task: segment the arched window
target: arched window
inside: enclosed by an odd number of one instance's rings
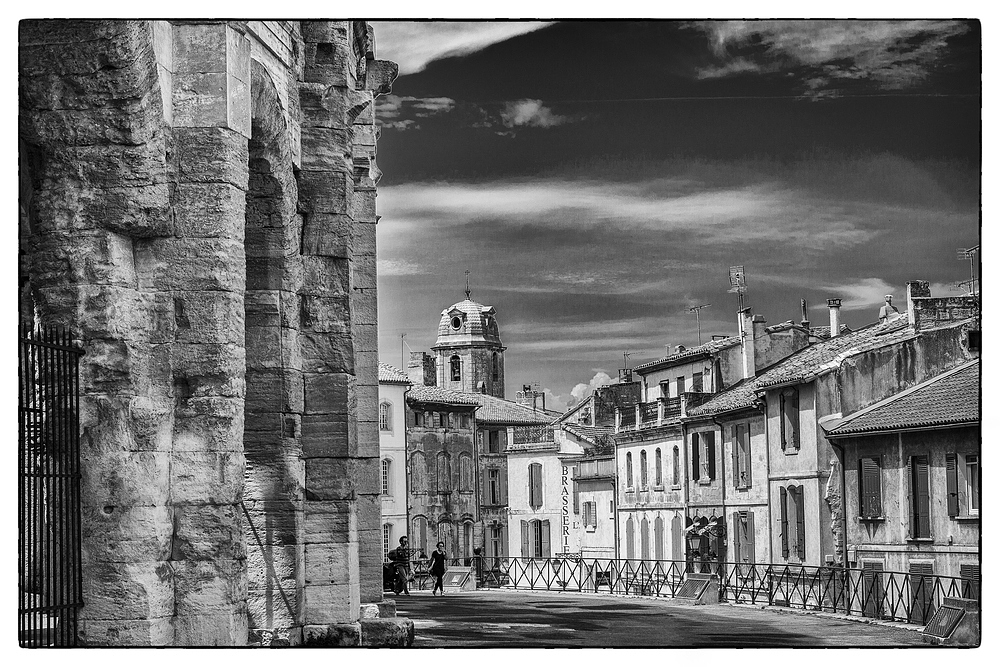
[[[438,452],[436,459],[436,480],[438,493],[450,493],[452,489],[451,473],[450,458],[450,454],[443,452]]]
[[[418,550],[418,553],[429,554],[427,547],[427,522],[426,518],[421,516],[414,519],[414,535],[412,535],[410,541],[411,543],[410,548]]]
[[[680,483],[680,467],[679,446],[673,446],[672,465],[672,484],[677,487]]]
[[[650,536],[649,533],[649,524],[648,519],[644,517],[641,522],[641,556],[642,560],[647,560],[650,558],[649,541]]]
[[[633,487],[633,474],[632,455],[631,451],[626,454],[626,487]]]
[[[417,451],[410,455],[410,488],[413,493],[427,493],[426,470],[426,462],[424,453],[421,451]]]
[[[499,353],[494,351],[492,354],[492,381],[499,381]]]
[[[793,386],[782,391],[780,397],[780,408],[782,417],[781,424],[781,442],[782,450],[792,449],[799,450],[799,393]]]
[[[452,381],[461,381],[461,358],[457,355],[452,355],[450,359],[450,373]]]
[[[460,463],[460,480],[459,491],[465,492],[469,492],[473,490],[473,481],[472,458],[470,454],[464,452],[459,455]]]
[[[662,486],[663,483],[662,478],[662,460],[661,449],[657,448],[655,451],[655,486]]]
[[[440,520],[437,526],[437,541],[445,543],[445,552],[450,558],[456,555],[455,550],[456,544],[454,526],[450,520]]]
[[[542,465],[539,463],[531,463],[528,468],[529,496],[529,505],[534,509],[539,509],[543,503]]]
[[[467,558],[471,557],[473,553],[474,529],[474,524],[467,520],[463,525],[463,556]]]
[[[394,548],[392,540],[392,523],[387,523],[383,525],[383,555],[387,560],[389,551]]]
[[[646,489],[648,486],[647,456],[645,450],[640,451],[640,480],[641,488]]]
[[[630,515],[626,523],[626,559],[634,559],[635,555],[635,525],[632,517]]]
[[[382,495],[387,496],[392,496],[391,479],[391,459],[386,458],[381,461],[382,483]]]
[[[382,401],[379,406],[379,423],[381,431],[392,431],[391,412],[392,405],[387,401]]]

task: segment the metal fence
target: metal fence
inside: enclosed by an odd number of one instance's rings
[[[24,647],[76,645],[78,609],[82,606],[80,550],[80,473],[78,405],[78,361],[83,352],[73,344],[64,332],[49,327],[37,330],[22,326],[19,330],[18,405],[19,436],[18,469],[19,518],[18,552],[19,562],[19,644]]]
[[[875,618],[924,626],[946,597],[980,598],[981,592],[977,581],[955,577],[847,568],[767,564],[571,558],[472,558],[479,587],[578,592],[605,592],[626,595],[675,597],[689,572],[718,574],[720,601],[738,604],[762,604]]]

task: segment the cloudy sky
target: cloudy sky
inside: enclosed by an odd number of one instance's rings
[[[399,62],[402,74],[378,104],[380,185],[378,207],[380,349],[383,361],[400,364],[400,333],[414,351],[432,346],[440,311],[464,297],[464,270],[471,271],[473,299],[495,306],[505,346],[508,393],[536,381],[560,408],[619,368],[626,349],[633,365],[662,356],[666,345],[697,345],[698,331],[690,306],[712,304],[701,311],[702,336],[736,333],[736,297],[729,293],[728,266],[746,265],[750,304],[771,323],[800,318],[799,298],[808,300],[813,323],[826,323],[826,297],[843,298],[845,322],[856,327],[873,321],[886,293],[905,309],[905,280],[931,280],[933,293],[959,293],[952,285],[968,276],[968,264],[957,260],[954,249],[978,244],[980,145],[980,32],[978,24],[936,20],[883,22],[746,22],[374,23],[379,57]]]

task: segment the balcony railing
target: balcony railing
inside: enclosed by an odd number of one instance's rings
[[[663,406],[663,415],[664,419],[678,417],[681,415],[681,398],[679,397],[663,398],[659,399]]]
[[[524,444],[550,442],[554,442],[554,429],[549,426],[515,426],[513,436],[513,445]]]
[[[639,405],[641,420],[643,424],[657,421],[659,417],[659,401],[652,401],[654,402],[640,403]]]
[[[636,419],[636,411],[632,408],[627,408],[620,411],[620,425],[623,427],[635,425]]]

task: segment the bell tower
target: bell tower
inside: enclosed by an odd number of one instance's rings
[[[500,339],[495,310],[492,306],[485,306],[471,299],[471,292],[467,283],[465,300],[457,303],[442,311],[435,345],[431,348],[436,354],[437,386],[458,391],[483,393],[504,399],[504,347]]]

